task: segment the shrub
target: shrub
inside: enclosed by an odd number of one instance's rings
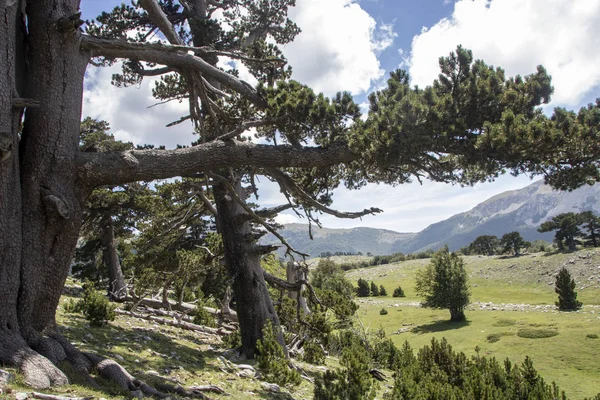
[[[223,343],[227,348],[231,349],[235,349],[241,347],[242,344],[241,339],[241,334],[239,329],[223,337],[222,338]]]
[[[395,290],[394,288],[393,297],[405,297],[405,294],[403,290],[399,285]]]
[[[315,365],[323,365],[325,361],[326,357],[325,351],[323,349],[319,344],[313,341],[309,341],[303,346],[304,352],[302,359],[306,362]]]
[[[66,313],[78,313],[82,312],[79,301],[75,301],[73,298],[69,298],[63,305],[63,308]]]
[[[516,321],[511,319],[500,319],[493,324],[493,325],[497,327],[501,327],[512,326],[516,324]]]
[[[298,371],[289,368],[288,363],[282,348],[276,339],[276,333],[270,320],[263,328],[263,338],[257,341],[257,346],[258,353],[256,357],[258,367],[267,381],[278,384],[283,386],[288,384],[297,385],[302,381]]]
[[[388,311],[384,308],[382,308],[379,313],[381,315],[387,315],[388,313]]]
[[[342,351],[341,362],[343,368],[334,370],[329,370],[315,379],[314,394],[314,400],[320,400],[348,399],[357,400],[370,400],[375,398],[377,386],[369,372],[369,357],[363,346],[354,343],[352,346],[346,348]]]
[[[586,337],[590,339],[598,339],[599,336],[596,334],[587,334]]]
[[[502,335],[497,333],[495,334],[491,334],[487,336],[486,340],[490,343],[494,343],[499,341]]]
[[[556,330],[542,329],[522,329],[517,332],[517,336],[524,338],[534,339],[545,338],[556,336],[559,334]]]
[[[103,326],[106,322],[114,320],[116,316],[114,311],[117,306],[111,303],[106,296],[97,291],[91,286],[91,285],[87,284],[84,287],[83,298],[73,307],[83,313],[84,317],[89,321],[91,326]]]
[[[216,327],[214,316],[208,311],[204,307],[204,303],[199,301],[194,311],[193,318],[193,323],[199,325],[210,327]]]

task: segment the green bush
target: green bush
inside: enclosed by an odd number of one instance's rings
[[[222,339],[223,343],[227,348],[231,349],[235,349],[241,347],[242,344],[241,339],[241,334],[239,329],[228,335],[224,336]]]
[[[70,298],[63,304],[63,308],[66,313],[81,313],[82,311],[80,307],[80,301],[76,301],[72,298]]]
[[[387,291],[383,285],[380,285],[379,290],[379,295],[382,296],[387,296]]]
[[[516,324],[516,321],[511,319],[500,319],[493,324],[493,325],[497,327],[501,327],[512,326]]]
[[[215,317],[208,311],[204,307],[204,303],[199,301],[194,311],[193,318],[193,323],[199,325],[210,327],[216,327]]]
[[[343,400],[347,399],[358,400],[370,400],[375,398],[376,393],[378,386],[371,376],[369,364],[370,360],[368,354],[365,350],[364,346],[359,345],[355,342],[351,347],[347,347],[342,351],[341,364],[343,368],[334,370],[327,370],[324,374],[319,376],[315,379],[314,394],[314,400]]]
[[[388,311],[384,308],[382,308],[379,313],[381,315],[387,315],[388,313]]]
[[[402,288],[399,285],[395,290],[394,288],[393,297],[406,297],[404,292]]]
[[[264,378],[269,382],[278,384],[284,386],[289,384],[294,385],[298,385],[301,381],[301,377],[298,371],[293,369],[289,368],[287,359],[282,348],[276,339],[276,333],[270,320],[263,328],[263,338],[257,341],[257,348],[258,352],[256,359],[259,370],[263,373]]]
[[[497,333],[495,334],[491,334],[487,336],[486,340],[490,343],[494,343],[499,341],[502,335]]]
[[[558,302],[556,302],[556,306],[562,311],[569,311],[576,310],[582,307],[582,303],[577,300],[577,292],[575,291],[576,283],[571,277],[567,269],[563,267],[556,276],[555,287],[555,291],[558,295]]]
[[[524,338],[534,339],[545,338],[556,336],[559,334],[556,330],[542,329],[522,329],[517,332],[517,336]]]
[[[357,296],[360,297],[369,297],[371,294],[370,287],[369,283],[365,280],[361,278],[359,278],[357,282]]]
[[[598,339],[599,336],[596,334],[587,334],[586,337],[590,339]]]
[[[110,302],[107,297],[97,291],[90,285],[87,284],[84,287],[83,298],[75,305],[72,307],[82,313],[92,326],[103,326],[106,322],[115,320],[116,315],[114,310],[118,307]]]
[[[325,362],[326,356],[325,352],[321,346],[317,343],[313,341],[307,341],[303,347],[304,351],[303,358],[302,356],[303,361],[315,365],[323,365]]]

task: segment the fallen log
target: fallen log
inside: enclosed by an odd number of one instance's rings
[[[124,301],[135,303],[135,304],[156,309],[163,309],[165,305],[162,300],[157,300],[149,298],[137,299],[130,297],[126,297]],[[183,302],[180,304],[169,299],[169,309],[186,313],[193,312],[196,308],[196,306],[192,304]],[[204,309],[216,317],[226,319],[234,322],[238,322],[237,313],[231,310],[229,314],[222,314],[220,310],[210,307],[205,306]]]
[[[92,400],[94,399],[93,395],[92,397],[66,397],[58,395],[45,394],[43,393],[34,392],[30,394],[32,395],[32,397],[36,399],[47,400]]]
[[[220,328],[212,328],[194,324],[188,322],[158,317],[151,315],[149,315],[118,309],[114,312],[120,315],[125,315],[133,317],[147,320],[161,324],[180,328],[192,331],[200,332],[206,334],[218,336],[224,336],[232,333],[228,330]]]

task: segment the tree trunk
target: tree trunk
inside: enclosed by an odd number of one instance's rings
[[[287,281],[293,283],[302,280],[307,280],[306,271],[302,268],[300,264],[296,262],[289,261],[286,266],[286,273]],[[306,315],[310,313],[310,309],[309,309],[305,298],[302,294],[302,287],[298,290],[288,291],[288,297],[298,302],[300,308],[303,312]]]
[[[464,321],[466,318],[465,314],[463,309],[458,309],[450,308],[451,317],[451,321]]]
[[[280,327],[280,323],[269,294],[260,263],[261,254],[260,249],[252,237],[248,214],[227,191],[222,185],[214,185],[213,190],[218,212],[219,224],[225,250],[225,256],[229,271],[233,281],[232,286],[237,303],[237,313],[240,326],[242,345],[239,353],[244,357],[252,358],[255,353],[257,340],[263,337],[262,330],[268,320],[272,321],[273,325],[277,330],[277,339],[287,353],[283,336]],[[240,199],[247,197],[238,178],[233,185]]]
[[[127,289],[124,277],[122,271],[117,249],[113,226],[109,224],[105,229],[101,239],[103,247],[103,256],[104,262],[108,269],[109,282],[108,293],[110,299],[114,301],[123,301],[127,294]]]

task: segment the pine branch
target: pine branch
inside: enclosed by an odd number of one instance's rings
[[[292,193],[296,198],[306,205],[314,208],[324,213],[340,218],[352,219],[364,217],[365,215],[381,213],[381,209],[373,207],[359,212],[343,212],[327,207],[311,197],[298,186],[293,180],[293,179],[283,172],[277,169],[266,169],[266,172],[274,178],[278,182],[280,186]]]

